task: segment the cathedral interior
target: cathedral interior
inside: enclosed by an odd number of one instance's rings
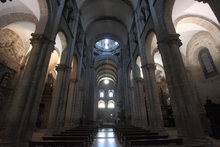
[[[124,147],[163,146],[174,147],[220,147],[220,38],[220,0],[215,0],[0,0],[0,147],[7,147]]]

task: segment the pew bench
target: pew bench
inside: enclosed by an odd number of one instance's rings
[[[144,139],[132,140],[128,141],[128,145],[127,143],[126,147],[136,147],[141,146],[156,145],[171,145],[169,144],[182,145],[183,143],[183,142],[181,138],[175,138],[163,139],[159,138],[161,139]]]
[[[128,145],[126,144],[128,144],[130,140],[135,140],[150,139],[155,139],[168,138],[168,135],[133,135],[129,136],[125,136],[123,141],[123,145],[126,146]]]
[[[46,140],[40,140],[38,141],[33,141],[29,142],[29,147],[89,147],[86,143],[85,141],[81,140],[74,140],[68,141],[70,140],[66,141],[68,140],[63,141],[65,140],[60,141],[62,140],[58,141],[57,139],[56,141],[50,140],[44,141]]]
[[[52,140],[56,141],[65,140],[81,140],[85,141],[87,145],[90,145],[92,142],[88,136],[45,136],[41,138],[44,140]]]

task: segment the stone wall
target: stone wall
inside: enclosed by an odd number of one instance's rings
[[[220,95],[219,91],[220,83],[220,73],[215,76],[208,78],[205,77],[202,67],[199,61],[199,53],[202,49],[207,48],[209,51],[211,55],[218,72],[220,72],[220,50],[217,46],[215,42],[216,42],[213,38],[211,34],[207,32],[200,32],[196,34],[195,34],[190,41],[187,47],[187,55],[184,59],[185,65],[187,69],[188,73],[188,75],[193,77],[190,77],[192,85],[196,88],[196,91],[200,100],[200,102],[204,105],[206,101],[207,98],[211,99],[213,102],[218,103],[220,104]]]

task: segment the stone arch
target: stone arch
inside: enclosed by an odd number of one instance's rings
[[[35,24],[37,24],[37,19],[34,15],[25,13],[9,13],[11,14],[7,14],[0,17],[0,28],[3,28],[8,25],[16,22],[24,21],[31,22]]]
[[[207,31],[208,32],[212,35],[215,40],[216,46],[220,46],[220,28],[218,24],[217,24],[213,21],[207,18],[202,16],[192,15],[186,15],[182,16],[176,19],[175,24],[177,31],[178,32],[181,30],[177,27],[183,25],[187,25],[191,24],[196,26],[193,26],[198,28],[197,30],[203,31]],[[182,38],[183,41],[186,39]],[[187,27],[190,28],[190,26]],[[184,41],[183,43],[185,43]],[[187,45],[187,42],[186,43]]]
[[[60,31],[60,32],[57,33],[55,41],[56,42],[55,46],[55,50],[57,51],[59,56],[58,60],[58,64],[62,62],[61,59],[62,61],[62,56],[65,56],[67,53],[66,48],[67,50],[67,46],[68,42],[67,44],[67,39],[64,33]]]
[[[148,62],[147,60],[148,63],[152,63],[154,62],[153,57],[153,53],[154,55],[155,49],[156,51],[158,47],[157,42],[157,37],[155,32],[154,31],[150,31],[147,35],[146,37],[145,44],[145,49],[147,58]]]

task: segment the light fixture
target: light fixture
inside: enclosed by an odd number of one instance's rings
[[[109,84],[109,80],[107,79],[105,79],[104,82],[105,85]]]

